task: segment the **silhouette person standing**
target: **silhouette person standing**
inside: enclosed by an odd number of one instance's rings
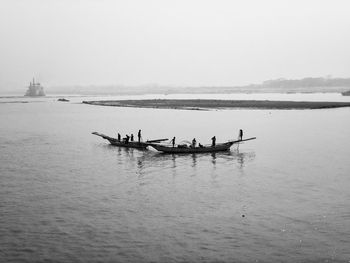
[[[171,139],[172,147],[176,146],[175,145],[175,137],[173,137],[172,141]]]
[[[140,142],[141,138],[141,130],[139,130],[138,133],[138,142]]]
[[[215,147],[216,143],[216,137],[215,136],[211,138],[212,142],[212,147]]]
[[[196,146],[196,141],[195,137],[192,141],[192,148],[195,148]]]
[[[132,141],[134,141],[134,135],[132,133],[130,139]]]
[[[239,131],[239,140],[242,140],[243,136],[243,131],[241,128]]]
[[[117,136],[118,141],[121,141],[121,136],[119,132],[118,134],[118,138]]]
[[[126,135],[125,141],[126,145],[129,141],[130,136],[128,135]]]

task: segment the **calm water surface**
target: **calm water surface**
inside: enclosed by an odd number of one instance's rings
[[[0,262],[33,262],[49,260],[83,262],[215,262],[219,261],[230,262],[350,262],[350,140],[350,109],[312,110],[242,110],[198,111],[101,107],[83,104],[58,102],[54,99],[45,99],[34,103],[0,103]],[[236,138],[241,127],[245,132],[245,137],[257,136],[257,140],[234,147],[228,153],[186,155],[163,155],[152,150],[146,151],[113,147],[99,137],[91,135],[92,130],[111,135],[135,133],[142,128],[144,139],[177,137],[178,141],[196,138],[197,142],[208,143],[214,134],[219,142]]]

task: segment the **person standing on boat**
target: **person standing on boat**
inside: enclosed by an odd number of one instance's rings
[[[118,134],[118,138],[117,136],[118,141],[121,141],[121,136],[119,132]]]
[[[239,140],[242,140],[243,138],[243,131],[241,128],[239,131]]]
[[[192,148],[195,148],[196,146],[196,141],[195,137],[192,141]]]
[[[130,142],[129,141],[130,136],[128,135],[126,135],[125,142],[126,144]]]
[[[175,145],[175,139],[177,138],[173,137],[172,141],[171,139],[172,147],[176,146]]]
[[[140,144],[141,138],[141,130],[139,130],[138,133],[138,141]]]
[[[134,141],[134,135],[132,133],[130,139],[132,141]]]
[[[212,147],[215,147],[216,143],[216,137],[214,136],[211,138],[212,142]]]

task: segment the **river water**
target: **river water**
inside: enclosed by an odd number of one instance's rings
[[[52,260],[62,262],[299,262],[350,262],[350,140],[350,108],[315,110],[225,110],[201,111],[107,107],[88,105],[77,103],[90,98],[75,97],[69,102],[59,102],[53,97],[41,99],[1,98],[0,106],[0,262],[40,262]],[[95,130],[115,137],[117,132],[137,134],[138,129],[142,129],[144,139],[171,138],[176,135],[177,141],[195,139],[203,144],[210,143],[210,138],[215,135],[218,142],[236,139],[240,128],[244,130],[244,137],[257,137],[257,139],[231,148],[230,152],[212,154],[182,155],[164,155],[152,150],[144,151],[114,147],[104,140],[91,134]]]

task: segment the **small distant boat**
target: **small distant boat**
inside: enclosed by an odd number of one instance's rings
[[[155,144],[149,143],[149,145],[158,151],[165,153],[206,153],[213,152],[228,151],[233,144],[237,144],[242,142],[252,140],[257,138],[255,137],[254,137],[242,140],[231,141],[223,143],[219,143],[214,146],[206,146],[198,147],[200,146],[194,147],[193,147],[185,145],[179,145],[176,147],[169,146],[167,145]]]
[[[146,142],[130,141],[126,143],[126,142],[122,140],[120,141],[116,138],[111,137],[101,133],[96,132],[92,132],[92,134],[99,136],[109,141],[111,145],[122,147],[132,148],[145,149],[151,144],[156,144],[160,142],[168,140],[166,137],[166,139],[162,139],[148,140]]]
[[[30,82],[30,84],[24,96],[35,97],[45,96],[44,90],[42,86],[38,82],[36,83],[34,78],[33,77],[33,82]]]
[[[59,98],[58,101],[65,102],[69,102],[69,100],[64,98]]]

